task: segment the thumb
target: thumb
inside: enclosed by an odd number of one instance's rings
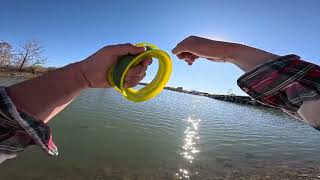
[[[186,47],[186,43],[183,41],[181,41],[181,42],[176,45],[176,46],[172,51],[172,53],[176,55],[184,52],[188,52],[188,49]]]
[[[193,42],[191,40],[195,37],[191,36],[187,38],[178,43],[174,49],[173,48],[172,53],[176,55],[177,54],[179,54],[183,52],[189,52],[190,48],[191,48],[193,47],[189,47],[193,45],[189,42]]]
[[[172,53],[176,55],[176,54],[180,54],[180,53],[184,52],[182,48],[181,49],[181,45],[178,44],[173,50],[172,48]]]
[[[125,43],[127,44],[123,44],[115,45],[111,46],[113,54],[118,55],[129,55],[127,54],[135,55],[139,54],[145,51],[146,51],[146,47],[140,47],[133,45],[129,43]]]

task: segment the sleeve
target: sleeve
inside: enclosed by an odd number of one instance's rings
[[[281,109],[288,113],[301,119],[305,119],[301,115],[299,110],[305,102],[315,101],[319,101],[320,97],[320,66],[301,60],[299,56],[293,55],[287,55],[266,63],[256,68],[240,77],[237,82],[240,88],[250,96],[256,100],[264,104]],[[319,108],[315,108],[311,111],[320,111]],[[310,122],[310,119],[306,120]]]
[[[15,157],[17,153],[24,150],[27,146],[32,145],[37,145],[41,147],[44,151],[51,155],[58,155],[58,151],[56,146],[53,142],[50,128],[42,122],[33,118],[22,112],[18,111],[7,94],[4,88],[0,88],[0,163],[7,159]]]

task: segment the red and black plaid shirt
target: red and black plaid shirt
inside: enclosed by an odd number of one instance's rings
[[[29,116],[22,112],[18,112],[13,103],[7,94],[4,88],[0,88],[0,154],[14,154],[18,152],[22,151],[29,145],[37,144],[39,146],[46,152],[51,155],[58,155],[58,151],[56,145],[53,143],[51,131],[49,127],[41,121],[35,119]]]
[[[300,60],[300,57],[295,55],[287,55],[257,67],[256,68],[240,77],[237,82],[240,88],[254,99],[264,104],[274,107],[279,108],[291,113],[295,114],[304,102],[310,100],[315,100],[320,98],[320,66],[304,61]]]

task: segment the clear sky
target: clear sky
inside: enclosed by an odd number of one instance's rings
[[[92,0],[54,0],[50,1],[44,0],[0,0],[0,40],[10,41],[15,47],[21,44],[27,39],[38,39],[45,47],[49,66],[62,66],[71,62],[83,59],[104,45],[131,42],[150,42],[169,52],[181,40],[190,35],[198,35],[214,39],[238,42],[257,47],[281,55],[292,53],[298,54],[303,58],[320,65],[320,0],[262,0],[258,1],[236,0],[147,0],[143,1],[133,0],[96,1]],[[182,86],[186,88],[217,93],[226,93],[229,88],[237,94],[242,94],[236,83],[237,78],[244,73],[233,65],[208,62],[201,59],[192,66],[188,66],[170,53],[174,62],[173,73],[168,86]],[[151,79],[156,70],[155,66],[148,71],[147,81]]]

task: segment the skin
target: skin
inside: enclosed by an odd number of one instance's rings
[[[256,67],[270,61],[274,60],[280,56],[259,49],[244,45],[235,43],[218,41],[207,39],[200,37],[195,36],[191,36],[178,43],[177,45],[172,51],[178,58],[186,61],[190,66],[194,63],[196,59],[201,58],[205,58],[211,61],[218,62],[228,62],[233,64],[237,66],[245,72],[248,72],[252,70]],[[300,120],[308,122],[311,126],[316,127],[320,127],[320,114],[317,108],[320,104],[320,100],[313,100],[311,101],[305,101],[298,111],[296,113],[285,111],[287,110],[283,109],[284,112]]]
[[[106,80],[106,73],[117,61],[119,57],[129,54],[135,55],[144,52],[146,48],[133,46],[132,44],[122,44],[104,47],[84,60],[71,64],[52,72],[46,74],[40,77],[17,84],[5,89],[18,110],[22,111],[40,121],[47,123],[58,113],[64,109],[73,99],[79,95],[82,90],[90,88],[109,88],[111,87]],[[184,60],[191,66],[198,58],[205,58],[211,61],[218,62],[228,62],[237,66],[245,72],[248,72],[256,67],[279,57],[280,56],[255,48],[240,44],[228,42],[217,41],[195,36],[190,36],[179,43],[172,51],[178,58]],[[125,87],[131,87],[135,86],[144,78],[147,67],[152,62],[150,59],[143,61],[138,65],[130,69],[125,78]],[[314,107],[314,103],[319,103],[320,101],[312,102],[309,101],[304,103],[300,110],[295,114],[288,113],[299,119],[304,119],[314,126],[319,126],[320,122],[318,119],[310,121],[309,115],[316,116],[308,111],[310,107]]]
[[[131,44],[122,44],[118,45],[105,46],[101,49],[84,60],[66,66],[44,75],[6,88],[7,92],[17,109],[45,123],[49,122],[53,117],[61,111],[77,97],[82,90],[90,88],[110,88],[110,85],[106,78],[107,73],[111,67],[117,63],[119,57],[130,54],[135,55],[139,54],[145,51],[145,47],[137,47]],[[151,60],[147,59],[129,70],[125,78],[125,87],[132,87],[137,85],[146,75],[147,66],[151,64]]]
[[[186,61],[190,66],[194,63],[196,59],[201,58],[205,58],[211,61],[218,62],[229,62],[237,66],[244,71],[247,72],[251,70],[255,67],[277,58],[278,56],[274,54],[258,49],[244,45],[235,43],[218,41],[207,39],[200,37],[195,36],[191,36],[178,43],[177,45],[172,51],[178,58]]]
[[[129,54],[136,55],[145,51],[145,47],[137,47],[131,44],[121,44],[119,45],[113,45],[104,47],[84,60],[71,64],[39,77],[5,88],[8,94],[17,108],[19,110],[37,119],[46,123],[50,121],[53,117],[65,108],[73,99],[79,95],[82,90],[90,88],[109,88],[111,87],[106,80],[106,73],[117,61],[119,57]],[[189,65],[193,64],[195,60],[201,57],[206,58],[212,61],[221,62],[230,62],[236,65],[245,71],[249,71],[256,66],[264,63],[269,60],[274,59],[279,56],[254,48],[239,44],[226,42],[216,41],[194,36],[190,36],[179,43],[172,51],[177,57],[186,61]],[[144,60],[138,65],[130,69],[125,79],[124,87],[131,87],[135,86],[145,77],[145,73],[148,65],[151,64],[151,60]]]

